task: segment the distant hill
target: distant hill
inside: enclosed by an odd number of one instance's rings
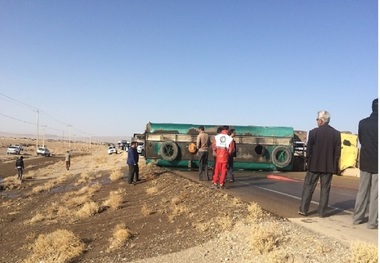
[[[74,141],[84,141],[88,142],[91,138],[91,142],[108,143],[117,143],[117,142],[122,140],[126,140],[130,141],[132,137],[128,136],[95,136],[90,138],[88,137],[72,137],[71,140]],[[22,138],[25,138],[36,139],[36,134],[30,134],[2,132],[0,130],[0,137]],[[45,140],[63,140],[62,136],[48,134],[45,135]],[[40,133],[39,140],[43,140],[43,137]],[[63,139],[68,140],[68,136]]]

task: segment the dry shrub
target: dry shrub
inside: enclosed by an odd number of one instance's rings
[[[88,172],[85,172],[81,174],[80,177],[76,183],[76,185],[78,185],[84,183],[88,183],[90,180],[90,176]]]
[[[154,211],[150,208],[149,208],[147,204],[145,204],[142,206],[141,213],[145,216],[147,216],[151,214],[154,214]]]
[[[121,170],[115,170],[111,173],[110,178],[110,179],[112,182],[117,181],[123,178],[123,174]]]
[[[276,249],[279,245],[283,235],[282,231],[278,222],[269,222],[265,224],[253,224],[252,235],[252,245],[253,249],[261,254],[268,253]]]
[[[4,180],[1,185],[6,189],[13,189],[19,186],[21,183],[17,178],[17,176],[8,177],[4,178]]]
[[[65,202],[65,205],[70,207],[71,206],[79,206],[84,204],[90,201],[90,197],[92,196],[87,195],[83,195],[81,196],[76,196],[69,199]]]
[[[86,194],[90,196],[91,196],[96,192],[100,190],[102,186],[101,185],[100,183],[96,183],[90,186],[85,186],[81,188],[78,192],[75,192],[76,195],[81,195]]]
[[[95,214],[99,211],[99,205],[96,203],[92,201],[86,203],[76,212],[76,216],[79,218],[86,218],[90,217]]]
[[[62,183],[67,179],[64,177],[59,177],[52,181],[48,181],[48,182],[42,185],[37,186],[32,189],[32,192],[37,193],[39,193],[45,191],[49,191],[57,185]]]
[[[64,206],[60,206],[59,208],[58,206],[57,216],[63,218],[67,217],[71,217],[72,216],[72,212],[66,207]]]
[[[243,205],[243,201],[242,203],[241,199],[234,197],[233,196],[232,203],[232,204],[239,207]]]
[[[377,263],[378,261],[378,247],[372,244],[370,244],[360,241],[351,244],[351,261],[355,263]]]
[[[31,224],[35,223],[40,222],[46,219],[44,215],[42,213],[38,212],[28,221]]]
[[[110,194],[109,198],[105,201],[104,202],[104,206],[108,206],[115,210],[120,208],[123,201],[123,199],[122,195],[124,191],[123,189],[119,189],[118,191],[111,191]]]
[[[182,204],[178,205],[176,205],[171,207],[171,216],[170,214],[169,219],[171,222],[174,218],[179,216],[183,214],[190,214],[190,208]]]
[[[153,195],[157,193],[159,192],[157,191],[159,191],[157,186],[152,186],[146,189],[146,193],[149,195]]]
[[[249,217],[251,219],[254,221],[259,221],[264,218],[265,214],[261,207],[256,203],[252,202],[248,207]]]
[[[222,231],[231,230],[233,226],[233,222],[231,218],[227,216],[222,216],[224,217],[217,217],[215,220],[215,221],[219,226]]]
[[[88,192],[90,188],[89,186],[85,186],[83,187],[78,191],[73,193],[75,193],[77,195],[82,195],[88,193]]]
[[[50,185],[39,185],[35,187],[32,190],[33,193],[39,193],[44,191],[48,191],[50,190],[52,186]]]
[[[66,230],[59,229],[52,233],[44,235],[39,235],[34,244],[32,248],[32,253],[30,257],[25,260],[25,263],[46,262],[53,262],[57,263],[70,262],[75,258],[79,256],[84,252],[85,246],[83,242],[77,237],[73,233]]]
[[[133,235],[131,231],[124,225],[126,224],[118,224],[114,229],[112,239],[111,237],[109,241],[110,243],[109,249],[108,247],[107,252],[111,252],[115,250],[120,248],[125,245],[126,241],[132,237]]]

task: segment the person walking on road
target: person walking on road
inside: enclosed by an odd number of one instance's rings
[[[20,156],[16,161],[16,166],[15,164],[18,174],[18,178],[22,183],[22,178],[24,169],[25,169],[24,165],[23,156]]]
[[[200,131],[197,137],[197,141],[196,146],[198,150],[199,160],[199,181],[203,180],[203,173],[205,173],[208,181],[210,180],[208,173],[208,150],[210,145],[210,141],[209,136],[204,130],[204,126],[200,126],[199,129]]]
[[[228,134],[228,126],[223,126],[221,133],[216,135],[213,144],[213,150],[215,153],[216,158],[215,169],[213,177],[213,188],[218,188],[219,187],[223,189],[225,184],[227,169],[228,160],[234,149],[234,146],[232,142],[232,138]]]
[[[236,157],[237,153],[236,143],[234,139],[235,135],[235,129],[231,129],[228,131],[228,135],[231,136],[232,140],[233,147],[233,151],[230,155],[228,161],[228,163],[227,178],[229,182],[233,182],[235,181],[234,172],[234,158]]]
[[[71,156],[69,151],[68,150],[65,154],[65,159],[66,169],[69,170],[71,163]]]
[[[372,229],[378,229],[378,99],[375,99],[372,103],[372,112],[370,116],[364,119],[359,122],[358,133],[359,141],[361,145],[359,160],[360,177],[359,182],[359,187],[356,199],[353,217],[353,224],[355,225],[363,223],[367,209],[368,208],[369,214],[367,228]]]
[[[311,130],[309,133],[306,151],[307,172],[305,177],[299,210],[300,215],[306,216],[309,210],[310,205],[313,194],[319,179],[321,190],[318,211],[319,217],[325,217],[328,205],[332,176],[338,172],[338,166],[341,153],[341,133],[329,125],[330,119],[330,114],[326,111],[319,111],[316,119],[318,127]]]
[[[132,185],[136,184],[136,182],[140,181],[139,176],[139,168],[138,163],[139,159],[139,155],[137,151],[137,142],[133,141],[135,142],[132,142],[128,150],[127,164],[129,168],[128,174],[128,178],[127,180],[129,185],[134,184]]]

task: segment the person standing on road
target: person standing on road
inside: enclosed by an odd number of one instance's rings
[[[198,150],[199,160],[199,181],[203,180],[203,175],[201,174],[205,173],[208,181],[210,180],[208,173],[208,150],[210,145],[210,141],[209,136],[204,130],[204,126],[200,126],[199,129],[200,131],[197,137],[197,141],[196,146]]]
[[[136,182],[140,181],[139,176],[139,168],[138,163],[139,159],[139,155],[137,151],[137,142],[135,141],[133,142],[132,142],[128,150],[127,164],[129,168],[128,175],[128,183],[129,185],[133,184],[133,186]]]
[[[309,210],[310,205],[313,194],[319,179],[321,187],[319,205],[318,209],[319,217],[325,217],[328,205],[332,176],[338,172],[338,166],[341,153],[341,133],[329,125],[330,119],[330,114],[326,111],[319,111],[316,120],[319,127],[312,129],[309,133],[306,151],[307,172],[305,177],[299,210],[300,215],[306,216]]]
[[[233,147],[233,151],[230,155],[228,161],[228,165],[227,178],[229,182],[233,182],[235,181],[234,174],[234,158],[236,157],[237,153],[236,143],[234,139],[235,135],[235,129],[231,129],[228,131],[228,135],[231,136],[232,140]]]
[[[16,166],[15,164],[18,174],[18,178],[22,183],[23,170],[25,169],[24,165],[23,156],[20,156],[16,161]]]
[[[71,156],[69,151],[68,150],[65,154],[65,157],[66,169],[69,170],[71,163]]]
[[[353,224],[355,225],[363,223],[367,208],[369,208],[369,214],[367,228],[372,229],[378,229],[378,99],[375,99],[372,103],[372,112],[370,116],[364,119],[359,122],[358,133],[359,140],[361,145],[359,162],[360,174],[359,187],[356,199],[353,217]]]
[[[213,150],[215,153],[216,158],[215,169],[213,177],[213,187],[218,189],[218,184],[219,182],[219,187],[223,189],[225,184],[227,169],[228,160],[234,149],[234,145],[232,143],[232,138],[228,135],[228,131],[229,127],[224,125],[221,133],[216,135],[213,144]]]

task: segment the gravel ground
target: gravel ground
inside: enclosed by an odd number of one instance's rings
[[[206,243],[175,253],[142,260],[134,261],[134,263],[174,263],[181,262],[194,263],[227,262],[244,262],[248,263],[271,262],[293,262],[295,263],[308,262],[312,263],[317,262],[350,262],[350,249],[346,246],[334,240],[309,231],[301,227],[299,227],[287,221],[279,221],[282,235],[277,241],[277,245],[273,246],[274,250],[267,252],[260,253],[254,247],[252,242],[253,236],[253,225],[246,222],[241,222],[236,225],[233,230],[220,234],[214,239]],[[260,227],[264,224],[271,224],[271,222],[263,222]]]

